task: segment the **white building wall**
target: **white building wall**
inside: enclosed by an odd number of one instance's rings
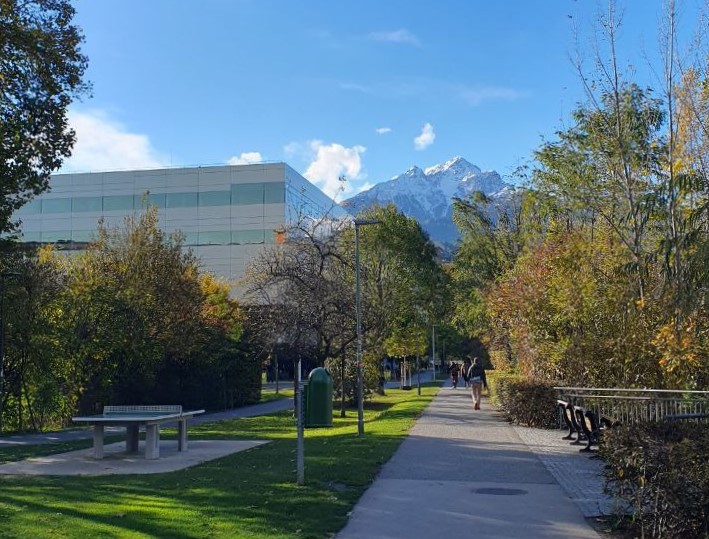
[[[159,224],[167,232],[180,231],[185,237],[185,245],[191,247],[202,262],[203,268],[233,283],[243,277],[247,263],[267,245],[275,242],[274,231],[287,225],[293,215],[324,213],[333,208],[334,203],[313,185],[284,163],[199,167],[54,175],[50,182],[51,190],[24,207],[16,215],[21,221],[22,240],[27,242],[58,243],[67,250],[78,249],[94,235],[100,218],[109,226],[120,225],[126,216],[142,211],[146,202],[158,206]],[[344,213],[339,207],[335,210]]]

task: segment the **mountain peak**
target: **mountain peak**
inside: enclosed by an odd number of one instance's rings
[[[430,235],[433,240],[442,243],[454,243],[460,234],[452,221],[452,198],[463,198],[475,191],[482,191],[493,198],[503,198],[509,196],[507,187],[513,188],[502,180],[497,172],[491,171],[481,172],[480,168],[470,163],[461,156],[456,156],[441,164],[430,167],[424,170],[416,166],[410,168],[404,173],[394,176],[391,180],[378,183],[368,190],[360,193],[342,203],[353,215],[375,204],[382,205],[393,204],[405,215],[415,218]]]
[[[424,171],[427,176],[448,172],[456,176],[466,176],[471,174],[475,175],[480,173],[481,169],[469,162],[461,156],[456,156],[442,164],[438,164],[428,168]]]

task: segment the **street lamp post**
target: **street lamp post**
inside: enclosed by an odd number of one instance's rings
[[[282,334],[278,334],[276,338],[276,344],[274,348],[274,360],[275,366],[274,364],[275,374],[275,393],[279,395],[279,379],[280,377],[278,359],[278,348],[284,343],[284,338]]]
[[[382,220],[374,219],[354,219],[355,231],[355,261],[356,283],[356,318],[357,352],[356,364],[357,374],[357,390],[358,412],[358,436],[364,436],[363,403],[363,377],[362,354],[361,315],[360,269],[359,242],[359,227],[364,225],[379,224]]]
[[[432,324],[432,374],[433,376],[432,378],[435,382],[436,378],[435,357],[435,324]]]

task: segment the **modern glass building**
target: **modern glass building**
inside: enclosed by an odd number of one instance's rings
[[[275,243],[289,224],[303,217],[319,219],[327,215],[337,218],[347,216],[346,212],[316,187],[285,163],[258,164],[198,167],[54,175],[50,181],[51,189],[20,209],[15,215],[21,222],[21,241],[42,244],[52,243],[65,250],[82,250],[96,233],[98,221],[102,218],[108,227],[121,224],[126,216],[142,210],[148,204],[157,206],[161,228],[167,232],[182,231],[186,243],[202,261],[204,269],[233,282],[243,277],[247,262],[266,245]]]

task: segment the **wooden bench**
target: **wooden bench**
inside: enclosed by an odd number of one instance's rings
[[[139,430],[142,425],[146,428],[145,459],[158,459],[160,437],[159,432],[160,424],[177,422],[178,428],[178,451],[187,451],[187,421],[195,415],[203,413],[204,410],[183,411],[181,405],[132,405],[130,406],[105,406],[101,415],[78,417],[73,417],[72,421],[93,424],[93,454],[95,459],[102,459],[104,455],[104,429],[106,425],[117,426],[124,426],[126,430],[126,452],[137,452],[139,445]]]
[[[574,406],[574,413],[577,422],[584,433],[587,442],[586,446],[579,451],[588,452],[592,451],[592,445],[599,445],[602,434],[606,429],[617,427],[621,423],[605,416],[598,417],[594,411],[578,406]]]
[[[557,405],[559,408],[560,412],[565,424],[569,430],[568,434],[561,439],[572,440],[571,445],[579,445],[583,442],[580,441],[586,438],[583,430],[576,418],[574,412],[574,406],[569,402],[562,400],[557,400]]]

